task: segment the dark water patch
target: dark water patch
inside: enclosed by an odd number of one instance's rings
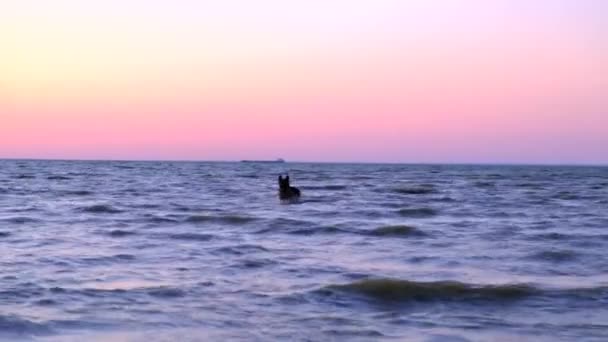
[[[66,191],[62,194],[69,196],[89,196],[94,195],[94,192],[85,190],[77,190],[73,191]]]
[[[144,195],[144,193],[137,189],[128,188],[130,189],[125,189],[117,193],[129,195],[137,197],[143,195]],[[150,191],[151,193],[155,191]]]
[[[526,217],[526,214],[522,213],[517,213],[511,214],[507,212],[503,211],[495,210],[490,210],[492,211],[488,211],[486,215],[495,218],[508,218],[512,216],[522,217]]]
[[[264,252],[269,252],[269,250],[263,246],[250,244],[239,244],[241,245],[227,246],[221,247],[216,249],[215,251],[221,254],[241,255]]]
[[[561,191],[555,195],[555,198],[565,200],[576,200],[580,199],[580,196],[568,191]]]
[[[136,232],[132,231],[118,230],[113,230],[109,232],[108,231],[107,235],[117,238],[129,236],[136,235]]]
[[[0,231],[0,238],[5,238],[11,235],[11,233],[10,232]]]
[[[528,188],[534,189],[536,190],[540,190],[544,189],[545,185],[544,183],[518,183],[514,185],[515,187]]]
[[[351,176],[347,177],[348,180],[352,180],[356,181],[361,180],[373,180],[377,178],[373,176],[369,176],[359,175],[357,176]]]
[[[208,241],[212,239],[213,235],[209,234],[191,233],[181,233],[179,234],[171,234],[167,236],[171,239],[177,240],[196,241]]]
[[[392,189],[393,192],[401,194],[410,195],[418,195],[435,193],[436,191],[433,187],[425,186],[419,186],[417,187],[401,187]]]
[[[359,339],[363,337],[368,338],[380,338],[386,336],[380,332],[376,330],[370,329],[363,329],[359,328],[357,329],[329,329],[323,330],[323,333],[334,337],[343,339],[346,338],[359,338]]]
[[[388,208],[402,208],[403,206],[403,205],[402,201],[398,200],[399,201],[386,201],[378,202],[376,203],[378,208],[383,208],[381,209]]]
[[[414,256],[410,258],[409,257],[408,261],[414,263],[420,263],[436,259],[436,257],[424,256]]]
[[[324,185],[322,186],[306,186],[305,189],[308,190],[322,190],[335,191],[344,190],[350,188],[346,185]]]
[[[13,286],[7,286],[0,289],[0,299],[4,302],[9,301],[13,301],[22,302],[20,301],[42,296],[44,293],[44,288],[35,283],[31,282],[27,282],[23,283],[20,283]]]
[[[82,296],[92,298],[114,298],[121,297],[128,298],[134,295],[148,295],[159,298],[177,298],[186,296],[186,292],[182,289],[163,286],[156,287],[149,287],[107,288],[96,288],[98,287],[80,289],[72,288],[74,289],[58,287],[50,288],[49,292],[56,295],[66,295],[70,297],[78,297]]]
[[[12,178],[19,179],[33,179],[37,178],[33,175],[27,174],[19,174],[21,175],[17,175]]]
[[[227,216],[223,216],[217,217],[217,221],[230,224],[243,224],[251,222],[257,220],[257,218],[253,217],[245,216],[233,215],[229,215]]]
[[[48,335],[53,333],[53,330],[48,326],[44,324],[34,322],[26,319],[20,318],[16,316],[8,316],[0,315],[0,337],[5,336],[25,337],[29,336],[33,336]]]
[[[89,213],[102,214],[115,214],[122,213],[123,211],[113,207],[109,205],[91,205],[93,206],[84,207],[79,209],[80,211]]]
[[[70,330],[81,331],[85,330],[94,331],[101,331],[99,330],[109,331],[118,327],[118,324],[104,323],[96,321],[72,320],[52,320],[48,322],[50,326],[57,330]],[[76,339],[76,341],[83,341],[87,339]]]
[[[551,232],[549,233],[545,233],[530,235],[529,238],[531,240],[541,240],[539,241],[548,240],[563,240],[570,239],[572,236],[568,234],[559,233],[555,232]]]
[[[179,223],[179,221],[175,219],[173,219],[166,217],[154,216],[150,216],[146,218],[146,220],[147,222],[155,224],[174,224]]]
[[[419,218],[424,218],[436,216],[438,213],[435,209],[429,208],[403,208],[405,209],[399,209],[398,214],[404,217]]]
[[[194,209],[183,205],[174,203],[170,203],[170,206],[175,210],[182,212],[188,212],[194,210]]]
[[[135,204],[131,206],[132,208],[145,209],[157,209],[162,208],[162,205],[149,203],[144,203],[142,204]]]
[[[17,224],[21,225],[22,224],[34,223],[41,222],[37,219],[36,219],[28,217],[24,217],[18,216],[20,217],[13,217],[1,220],[7,223],[13,224]]]
[[[405,225],[394,225],[392,226],[384,226],[365,232],[366,235],[382,237],[402,237],[421,236],[425,236],[426,234],[414,227]]]
[[[492,188],[496,186],[497,185],[493,182],[483,181],[477,181],[476,183],[475,181],[473,185],[478,188]]]
[[[36,301],[35,300],[34,304],[40,306],[52,306],[57,304],[58,303],[54,300],[50,299],[41,299]]]
[[[121,260],[134,260],[137,258],[133,255],[129,254],[118,254],[111,257],[113,258]]]
[[[250,269],[256,269],[274,265],[276,265],[278,262],[272,259],[249,259],[241,262],[238,267],[241,268],[239,267]]]
[[[546,250],[548,251],[543,251],[535,253],[529,256],[529,259],[561,263],[561,262],[574,261],[577,257],[577,253],[573,251],[569,250]]]
[[[439,202],[447,202],[445,203],[451,202],[455,202],[456,200],[450,197],[446,197],[448,196],[445,197],[431,198],[430,201]]]
[[[146,291],[148,294],[154,297],[163,298],[178,298],[183,297],[187,294],[186,293],[185,291],[180,289],[167,287],[157,287],[159,288],[147,289]]]
[[[286,201],[282,201],[282,204],[298,204],[317,203],[324,203],[329,201],[326,197],[310,197],[306,196],[306,197],[300,199],[292,202]]]
[[[521,299],[535,294],[539,291],[533,287],[524,284],[502,285],[489,286],[489,285],[479,286],[450,281],[426,282],[419,282],[403,280],[389,279],[368,279],[347,284],[339,285],[331,285],[323,288],[319,291],[325,294],[346,293],[350,293],[367,297],[378,300],[394,302],[413,301],[454,300],[472,299],[493,300],[510,300]]]
[[[312,221],[294,219],[284,218],[276,218],[278,219],[273,219],[269,224],[269,226],[273,228],[284,229],[296,227],[309,227],[315,224]]]
[[[115,168],[119,169],[123,169],[132,170],[137,168],[133,166],[123,165],[114,165]]]
[[[223,216],[203,215],[195,215],[187,218],[184,222],[193,223],[198,223],[213,222],[236,225],[245,224],[257,220],[257,218],[253,217],[246,216],[232,215]]]
[[[72,178],[66,176],[58,175],[52,175],[47,177],[47,180],[71,180]]]
[[[295,235],[309,236],[313,235],[322,234],[326,234],[349,233],[353,233],[353,231],[333,226],[328,226],[324,227],[316,227],[304,228],[287,231],[288,234]]]
[[[90,257],[86,257],[78,260],[85,264],[112,264],[118,262],[132,261],[136,259],[135,255],[127,254],[117,254],[112,256]]]
[[[306,228],[315,227],[315,224],[313,222],[305,220],[301,220],[282,218],[272,219],[267,225],[265,225],[260,229],[254,232],[257,234],[262,234],[272,232],[276,232],[281,233],[285,232],[288,233],[299,228]]]

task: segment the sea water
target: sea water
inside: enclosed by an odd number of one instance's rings
[[[0,340],[71,341],[353,341],[607,341],[608,335],[608,168],[596,167],[353,164],[54,161],[0,160]],[[277,175],[287,172],[303,194],[299,204],[281,204],[277,195]]]

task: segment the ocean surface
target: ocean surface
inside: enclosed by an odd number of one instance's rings
[[[0,341],[385,341],[608,341],[608,167],[506,166],[207,163],[189,162],[92,162],[0,160]],[[277,175],[289,171],[293,185],[302,189],[303,197],[298,204],[280,204],[277,195]]]

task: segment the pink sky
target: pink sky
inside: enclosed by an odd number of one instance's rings
[[[0,5],[0,158],[153,159],[224,160],[270,158],[309,161],[438,162],[608,163],[608,2],[600,0],[333,0],[329,1],[241,0],[212,1],[166,0],[45,1],[5,0]]]

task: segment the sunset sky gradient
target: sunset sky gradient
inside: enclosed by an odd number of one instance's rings
[[[346,0],[114,0],[92,1],[70,0],[4,0],[0,2],[0,158],[153,159],[222,160],[278,158],[307,161],[538,163],[608,163],[608,0]]]

